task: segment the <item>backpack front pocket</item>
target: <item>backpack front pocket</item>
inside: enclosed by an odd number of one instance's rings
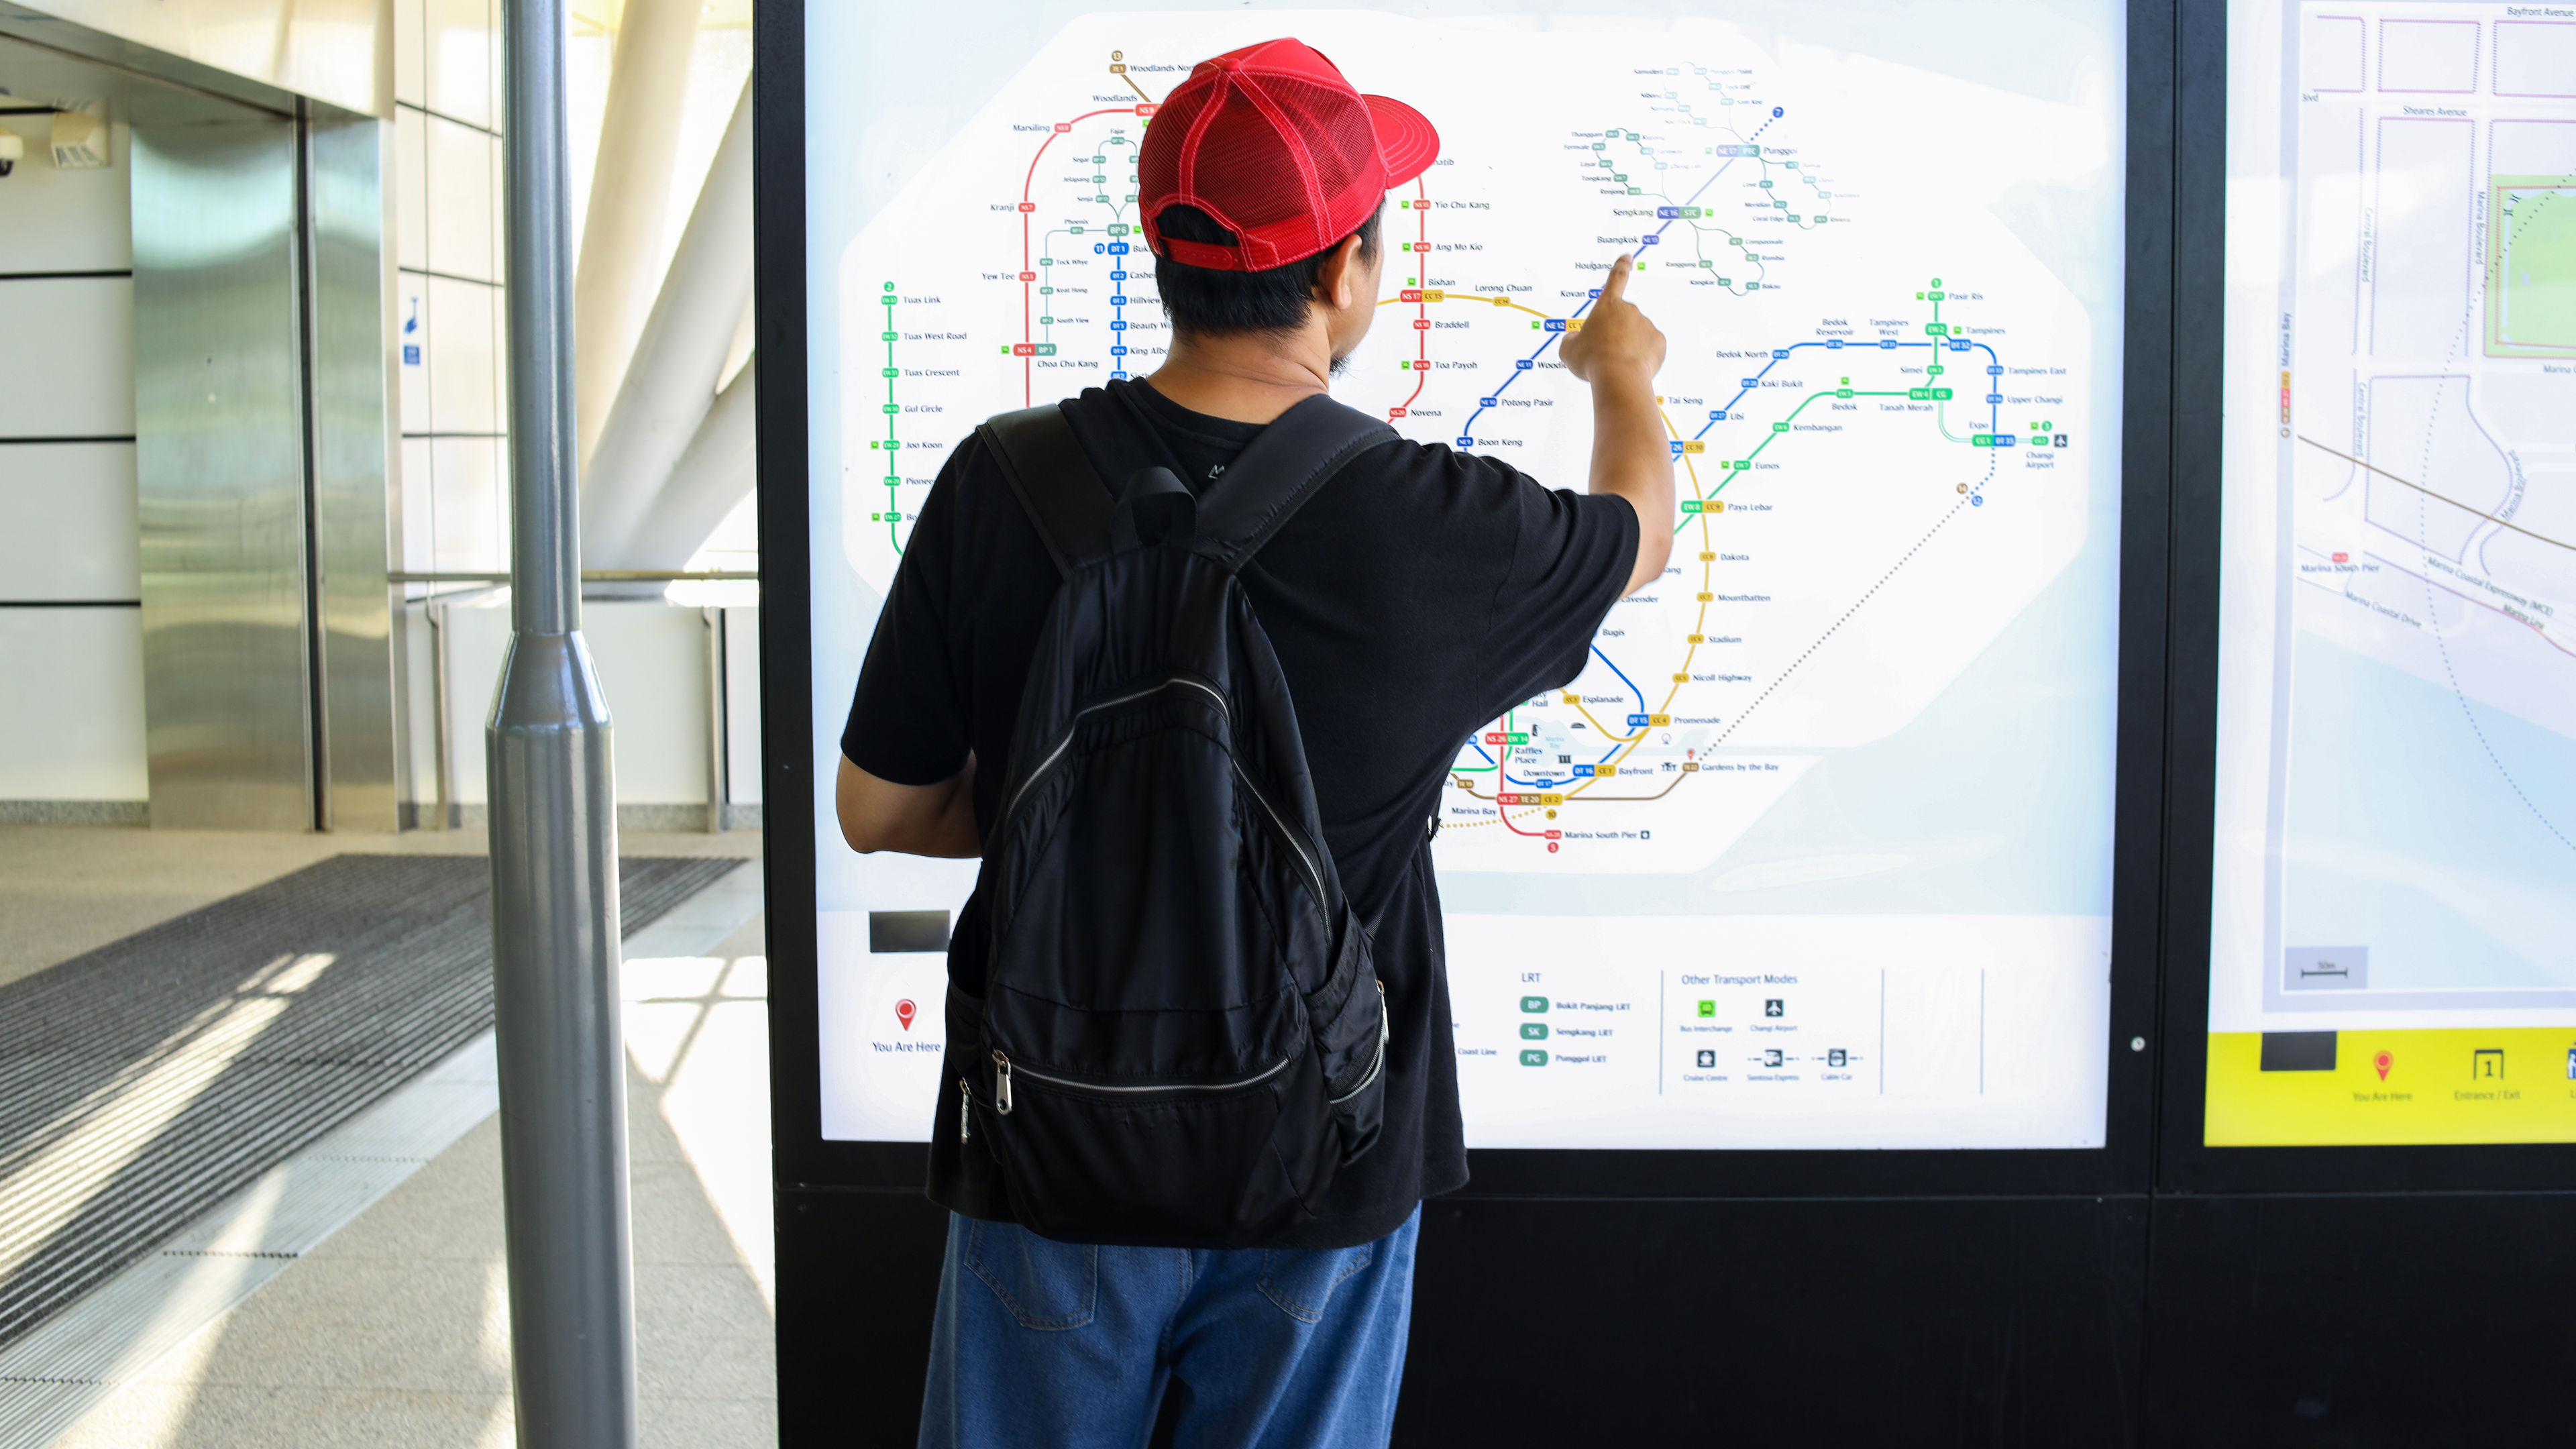
[[[1179,1241],[1208,1242],[1210,1246],[1246,1246],[1298,1221],[1319,1164],[1294,1160],[1280,1133],[1286,1102],[1316,1086],[1311,1057],[1290,1057],[1246,1078],[1196,1084],[1125,1088],[1029,1069],[995,1051],[980,1119],[990,1125],[1017,1217],[1037,1232],[1071,1241],[1156,1245]],[[1212,1229],[1223,1231],[1227,1241],[1209,1242]]]

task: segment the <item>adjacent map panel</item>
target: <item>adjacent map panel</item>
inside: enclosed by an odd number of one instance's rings
[[[1667,576],[1611,611],[1581,677],[1520,704],[1460,744],[1435,837],[1470,1141],[1483,1146],[2085,1146],[2101,1142],[2107,1019],[2119,378],[2122,29],[2118,5],[2003,5],[1971,27],[1914,6],[1841,3],[1752,8],[1763,24],[1537,14],[1245,11],[1075,14],[1031,6],[1027,55],[975,108],[892,121],[893,98],[831,94],[851,58],[813,54],[815,190],[842,190],[854,139],[877,137],[915,160],[877,205],[818,208],[812,326],[816,387],[817,750],[826,765],[869,622],[947,450],[981,417],[1154,369],[1169,341],[1135,211],[1135,153],[1161,99],[1201,57],[1289,33],[1330,54],[1358,84],[1422,108],[1443,135],[1441,162],[1387,201],[1387,283],[1376,326],[1334,392],[1426,443],[1497,455],[1552,485],[1581,487],[1590,448],[1586,396],[1557,359],[1620,253],[1640,258],[1631,293],[1673,339],[1661,400],[1685,500]],[[950,869],[851,865],[825,825],[825,1119],[830,1136],[915,1137],[927,1129],[939,1034],[937,958],[869,949],[865,913],[952,905],[965,877]],[[851,31],[814,7],[815,45]],[[917,56],[982,52],[933,43],[923,19]]]
[[[2576,13],[2559,6],[2421,3],[2270,3],[2231,6],[2228,344],[2221,725],[2207,1140],[2213,1144],[2576,1141],[2576,73]],[[2377,81],[2359,92],[2339,84],[2357,71]]]

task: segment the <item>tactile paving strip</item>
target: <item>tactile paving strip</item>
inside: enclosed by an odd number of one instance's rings
[[[11,1342],[267,1171],[492,1026],[489,863],[478,857],[341,855],[0,987],[0,1346]],[[622,932],[639,930],[742,862],[732,859],[650,859],[621,861]]]

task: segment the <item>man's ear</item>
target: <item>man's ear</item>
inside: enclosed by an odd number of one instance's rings
[[[1346,238],[1328,254],[1316,277],[1317,301],[1337,311],[1347,311],[1359,302],[1357,279],[1365,268],[1359,258],[1361,239],[1355,234]]]

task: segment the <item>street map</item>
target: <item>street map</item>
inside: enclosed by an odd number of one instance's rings
[[[2212,1142],[2576,1141],[2576,583],[2576,7],[2503,4],[2276,4],[2235,7],[2232,43],[2228,433],[2210,1133]],[[2292,1076],[2260,1035],[2339,1032]]]

